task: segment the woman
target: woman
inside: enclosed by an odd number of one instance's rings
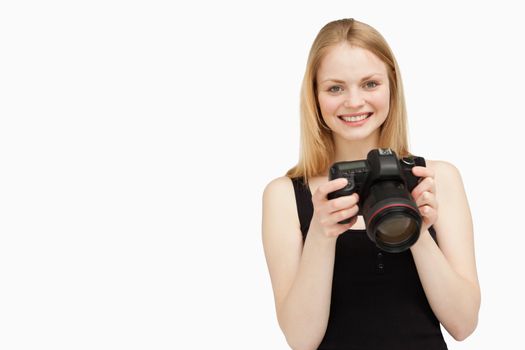
[[[395,59],[386,41],[373,27],[351,19],[344,19],[329,23],[319,31],[310,51],[301,94],[301,154],[298,164],[283,177],[277,178],[268,184],[263,194],[263,245],[272,283],[278,321],[289,345],[294,349],[447,349],[440,328],[440,323],[455,340],[463,340],[476,329],[480,302],[480,292],[475,263],[472,220],[460,173],[451,163],[426,160],[426,167],[417,166],[412,169],[414,175],[423,178],[411,193],[423,219],[419,240],[403,253],[387,253],[380,250],[367,238],[363,218],[357,215],[360,202],[357,194],[328,200],[326,195],[346,186],[347,179],[327,180],[328,169],[334,162],[366,159],[369,150],[389,147],[400,157],[408,156],[406,113],[400,72]],[[349,224],[339,224],[342,219],[352,218]]]

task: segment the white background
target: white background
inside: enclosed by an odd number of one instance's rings
[[[299,149],[299,89],[309,48],[320,27],[332,20],[350,16],[370,24],[383,34],[392,47],[402,71],[409,114],[411,151],[427,158],[447,160],[460,168],[474,218],[477,261],[482,289],[482,305],[477,332],[460,344],[446,336],[450,349],[514,349],[522,344],[524,301],[523,174],[522,137],[525,65],[522,12],[511,2],[446,2],[404,5],[394,1],[266,2],[197,1],[177,5],[171,1],[4,1],[0,7],[0,349],[288,349],[275,317],[272,292],[261,243],[261,195],[266,184],[296,163]]]

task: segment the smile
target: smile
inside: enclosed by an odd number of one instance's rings
[[[372,115],[372,113],[365,113],[367,114],[355,115],[342,115],[338,116],[338,118],[344,121],[349,122],[358,122],[363,120],[366,119]]]

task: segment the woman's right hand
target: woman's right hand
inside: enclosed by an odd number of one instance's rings
[[[357,220],[357,215],[359,209],[357,205],[359,198],[357,193],[347,196],[338,197],[331,200],[327,198],[328,194],[337,190],[344,188],[348,182],[346,178],[339,178],[320,185],[317,189],[312,197],[314,211],[310,227],[310,232],[314,232],[328,238],[336,238],[355,224]],[[351,217],[352,218],[348,224],[339,224],[338,222],[342,221]]]

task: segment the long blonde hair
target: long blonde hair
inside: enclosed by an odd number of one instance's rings
[[[386,65],[388,74],[390,90],[390,109],[386,120],[380,128],[379,148],[392,148],[400,158],[408,155],[407,115],[400,71],[394,56],[387,42],[377,30],[367,24],[351,19],[341,19],[329,23],[320,30],[311,47],[303,80],[300,98],[300,125],[301,131],[299,163],[286,173],[289,178],[303,177],[307,182],[309,178],[323,174],[334,160],[335,148],[331,132],[323,121],[318,104],[316,75],[322,60],[330,47],[345,42],[363,48],[373,53]]]

